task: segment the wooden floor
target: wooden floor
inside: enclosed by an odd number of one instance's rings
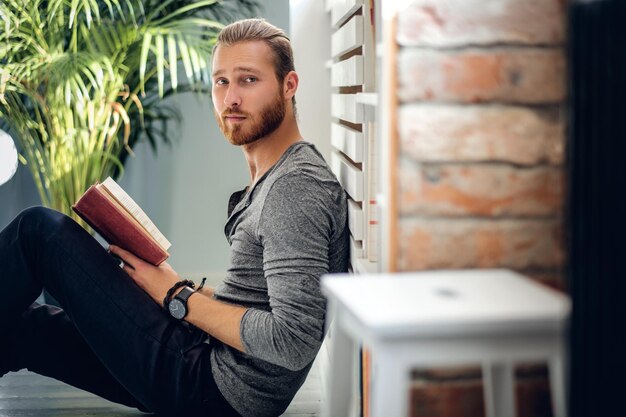
[[[9,373],[0,379],[0,417],[107,417],[150,416],[136,410],[112,403],[108,401],[55,380],[24,371]],[[321,392],[321,386],[319,365],[316,361],[306,381],[283,416],[288,417],[310,417],[319,415]]]

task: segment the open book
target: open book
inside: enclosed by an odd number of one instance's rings
[[[148,262],[158,265],[170,256],[167,251],[171,244],[136,203],[110,176],[103,182],[92,185],[71,208],[110,244],[113,244],[129,251]]]

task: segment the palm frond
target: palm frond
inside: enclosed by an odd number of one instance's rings
[[[157,74],[159,96],[163,97],[164,83],[164,70],[176,67],[179,55],[189,84],[200,84],[209,82],[208,72],[210,65],[210,58],[214,42],[214,36],[206,40],[203,35],[215,34],[223,26],[218,23],[197,18],[186,18],[165,25],[149,26],[145,29],[138,63],[131,55],[127,62],[132,72],[134,65],[138,65],[139,81],[142,93],[145,96],[146,73]],[[177,73],[175,69],[171,74],[170,81],[172,85],[178,86]],[[175,62],[170,58],[176,58]]]
[[[84,51],[75,53],[67,52],[52,56],[47,65],[40,67],[40,71],[45,71],[47,75],[48,94],[58,94],[62,89],[65,96],[65,105],[71,106],[74,100],[84,102],[96,96],[106,96],[105,87],[116,89],[122,89],[123,85],[121,77],[116,77],[116,73],[108,57],[95,54],[91,52]]]
[[[237,18],[255,16],[260,9],[260,2],[249,0],[1,0],[0,5],[0,124],[14,132],[44,204],[71,214],[70,206],[86,187],[108,175],[120,176],[134,146],[141,140],[147,140],[155,152],[159,145],[172,143],[171,128],[180,124],[182,114],[174,104],[162,100],[177,92],[193,91],[208,96],[210,56],[217,34],[224,24]]]
[[[216,21],[225,24],[231,23],[235,20],[242,18],[259,16],[263,10],[262,3],[256,0],[221,0],[199,10],[193,12],[193,16]],[[175,0],[167,1],[165,5],[161,7],[164,3],[159,0],[146,0],[146,10],[155,10],[160,7],[160,14],[166,16],[174,11],[191,4],[196,3],[196,0]]]

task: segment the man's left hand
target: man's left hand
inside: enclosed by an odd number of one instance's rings
[[[159,266],[155,266],[139,258],[130,252],[114,245],[109,245],[109,251],[122,259],[124,263],[123,270],[133,279],[135,283],[147,293],[156,302],[161,305],[168,290],[177,282],[181,279],[178,275],[167,262],[162,262]]]

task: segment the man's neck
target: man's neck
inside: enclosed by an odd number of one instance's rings
[[[302,140],[297,123],[293,116],[287,115],[285,119],[277,129],[269,135],[250,144],[241,146],[249,167],[251,179],[251,185],[253,185],[276,163],[287,149],[293,144]]]

